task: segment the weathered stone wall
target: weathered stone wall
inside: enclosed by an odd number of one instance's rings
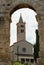
[[[10,44],[10,21],[9,23],[10,19],[8,16],[9,15],[5,15],[7,14],[3,12],[4,13],[0,13],[1,14],[0,17],[0,52],[1,50],[0,55],[0,64],[3,65],[4,64],[5,65],[5,64],[9,65],[10,61],[9,63],[10,59],[10,48],[9,50]]]

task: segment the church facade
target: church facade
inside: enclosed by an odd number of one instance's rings
[[[15,43],[11,46],[10,45],[11,53],[11,60],[14,61],[19,61],[23,63],[28,62],[33,62],[34,58],[33,53],[34,53],[33,49],[33,45],[29,42],[27,42],[25,38],[26,38],[25,35],[25,21],[24,23],[21,15],[20,14],[20,18],[18,23],[17,24],[17,42]]]

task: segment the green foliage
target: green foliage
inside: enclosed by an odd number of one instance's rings
[[[29,62],[28,65],[31,65],[31,62]]]
[[[12,62],[12,65],[31,65],[33,63],[30,62],[23,64],[19,62],[15,61],[17,62]]]
[[[25,64],[21,64],[20,62],[13,62],[13,65],[23,65]]]

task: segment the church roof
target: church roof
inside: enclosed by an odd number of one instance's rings
[[[21,41],[16,42],[12,45],[15,46],[13,45],[21,42],[26,42],[26,44],[28,44],[32,46],[34,45],[29,42],[25,40],[21,40]]]

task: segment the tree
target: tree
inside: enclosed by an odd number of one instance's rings
[[[37,59],[38,57],[39,59],[39,49],[40,51],[39,46],[40,46],[39,43],[39,37],[38,30],[36,30],[36,44],[34,46],[34,58],[36,63]]]

